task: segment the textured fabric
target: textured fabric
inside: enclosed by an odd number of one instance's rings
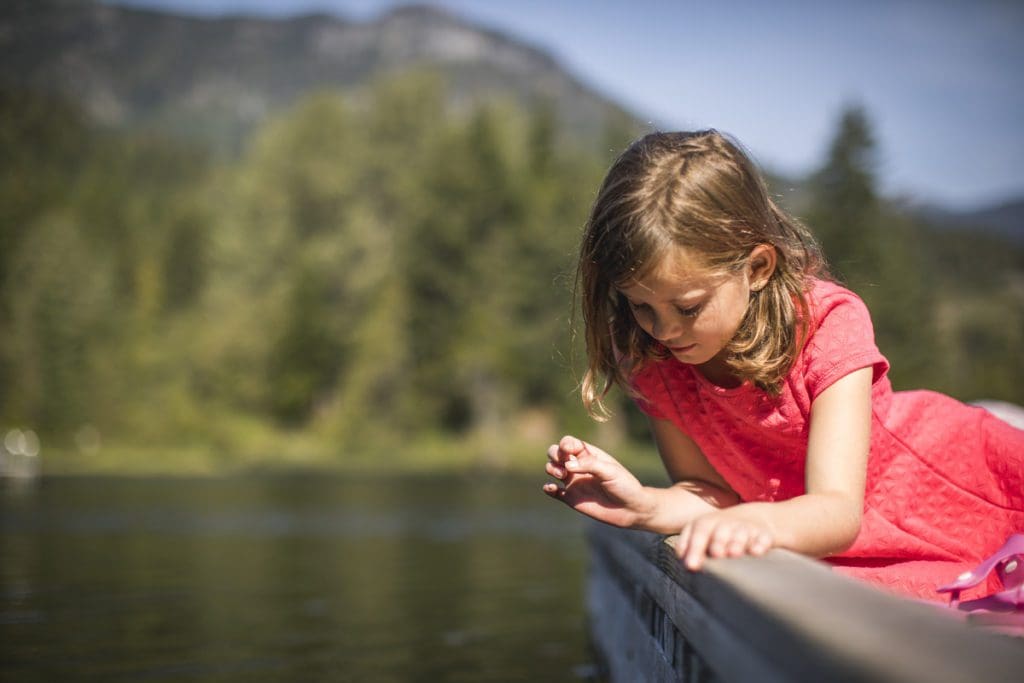
[[[781,395],[775,398],[747,383],[729,390],[713,384],[693,367],[670,358],[644,366],[633,378],[640,408],[655,418],[669,419],[698,444],[706,458],[744,501],[781,501],[805,493],[804,471],[811,405],[815,398],[837,380],[860,368],[873,367],[871,444],[861,532],[851,549],[828,559],[839,571],[904,595],[942,601],[934,588],[949,582],[997,549],[1013,531],[1024,531],[1024,431],[1013,428],[981,408],[968,406],[941,394],[927,391],[893,392],[887,376],[889,364],[876,347],[869,313],[859,297],[832,282],[816,282],[811,292],[811,321],[807,343],[786,379]],[[996,585],[982,585],[965,598],[990,592]]]

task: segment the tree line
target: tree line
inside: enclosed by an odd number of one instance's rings
[[[586,429],[575,386],[583,364],[578,339],[571,333],[574,251],[587,210],[606,166],[638,131],[624,121],[609,121],[604,136],[588,145],[568,142],[553,109],[493,101],[460,108],[449,104],[440,76],[417,72],[379,80],[355,97],[327,91],[312,94],[260,127],[239,159],[221,160],[200,147],[142,132],[104,130],[93,125],[72,105],[25,91],[0,91],[0,425],[33,427],[48,441],[71,444],[84,427],[138,446],[202,443],[226,452],[258,452],[268,433],[304,434],[338,457],[390,448],[429,436],[489,435],[497,439],[538,422],[545,429]],[[818,232],[839,275],[865,298],[873,311],[880,348],[891,358],[896,387],[932,387],[966,399],[982,397],[1024,402],[1019,354],[1024,320],[1023,249],[993,236],[934,230],[878,196],[870,124],[865,111],[845,111],[826,159],[806,184],[808,197],[791,208]]]

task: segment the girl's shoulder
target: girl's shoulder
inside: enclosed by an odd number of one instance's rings
[[[807,289],[808,300],[812,303],[831,302],[840,303],[844,301],[854,301],[863,304],[859,296],[852,291],[838,283],[831,280],[813,278],[809,283]]]
[[[864,302],[857,294],[838,283],[833,281],[814,278],[810,283],[806,292],[807,302],[810,316],[809,325],[812,331],[817,328],[828,319],[848,319],[861,327],[866,324],[870,326],[870,314]]]
[[[799,358],[798,367],[814,397],[843,375],[866,366],[873,366],[875,382],[887,374],[889,364],[876,345],[872,321],[867,307],[857,294],[837,283],[825,280],[814,280],[807,289],[810,317],[805,344]]]

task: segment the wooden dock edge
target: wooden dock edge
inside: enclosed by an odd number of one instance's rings
[[[768,681],[977,682],[990,683],[1024,681],[1024,640],[971,627],[948,608],[893,597],[835,573],[824,564],[786,551],[774,550],[764,557],[710,560],[702,572],[690,573],[677,561],[668,539],[654,534],[618,529],[594,522],[586,529],[591,553],[587,592],[592,642],[610,681]]]

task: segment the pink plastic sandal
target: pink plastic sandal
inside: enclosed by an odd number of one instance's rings
[[[1000,549],[972,570],[960,575],[954,582],[938,588],[937,592],[950,593],[950,606],[965,612],[974,613],[971,620],[987,625],[1008,628],[1013,631],[1024,631],[1024,533],[1017,533],[1010,536]],[[961,603],[959,598],[962,591],[978,585],[988,577],[994,569],[1004,590],[985,597]]]

